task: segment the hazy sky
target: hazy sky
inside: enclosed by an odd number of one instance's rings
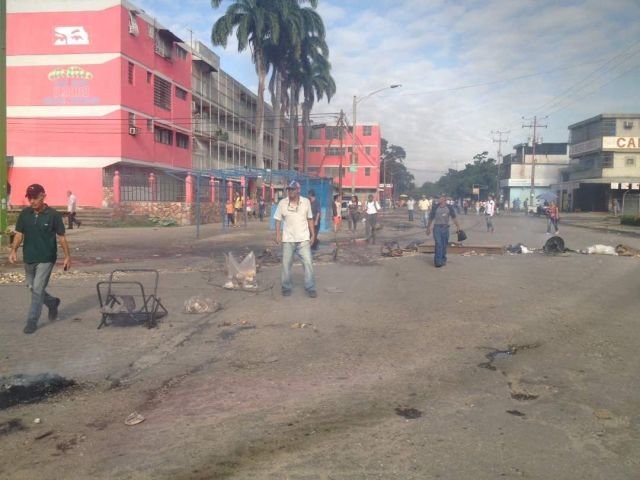
[[[358,122],[379,122],[385,139],[406,149],[408,166],[419,184],[428,179],[436,179],[449,168],[462,168],[476,153],[487,150],[495,156],[498,143],[492,143],[491,130],[511,130],[502,153],[509,153],[513,145],[527,140],[531,131],[522,128],[522,117],[549,116],[540,122],[549,126],[541,132],[544,141],[567,142],[567,125],[604,112],[640,113],[640,0],[376,0],[336,1],[320,0],[318,9],[324,19],[337,93],[330,103],[317,104],[313,112],[336,112],[342,109],[351,117],[352,95],[362,96],[390,84],[401,83],[403,88],[384,91],[358,104]],[[133,0],[161,23],[188,38],[190,28],[195,38],[210,46],[210,26],[225,11],[228,1],[215,11],[208,0]],[[238,54],[235,41],[231,40],[226,50],[216,47],[223,69],[254,90],[257,83],[256,75],[248,53]]]

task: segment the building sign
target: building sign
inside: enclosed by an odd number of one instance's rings
[[[89,45],[89,36],[83,26],[68,26],[63,27],[54,27],[54,45],[58,46],[73,45]]]
[[[602,145],[602,139],[598,138],[576,144],[570,145],[570,156],[575,156],[600,149]]]
[[[640,149],[640,137],[603,137],[603,149],[621,149],[625,150],[634,149]]]
[[[620,184],[618,183],[611,183],[610,186],[611,189],[614,190],[618,190],[620,186]]]
[[[95,105],[100,103],[100,98],[92,95],[91,88],[91,81],[95,75],[79,66],[70,66],[57,68],[49,72],[48,79],[53,85],[52,95],[43,98],[43,104],[48,105]]]
[[[631,185],[631,189],[633,190],[637,190],[640,189],[640,183],[632,183]]]

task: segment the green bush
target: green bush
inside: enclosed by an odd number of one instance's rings
[[[620,221],[622,225],[625,225],[640,226],[640,215],[623,215]]]

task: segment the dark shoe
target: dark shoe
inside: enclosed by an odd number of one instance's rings
[[[49,307],[48,318],[51,322],[57,319],[58,315],[58,308],[61,302],[62,301],[58,298],[55,299],[55,304],[53,307]]]
[[[37,329],[37,325],[33,324],[27,324],[23,330],[23,333],[27,334],[31,334],[35,332]]]
[[[77,228],[80,228],[81,227],[81,223],[83,222],[78,221],[77,224]]]
[[[307,295],[311,298],[316,298],[317,296],[317,292],[314,290],[309,290],[311,291],[307,291]]]
[[[282,290],[282,296],[285,296],[286,297],[291,295],[291,290]]]

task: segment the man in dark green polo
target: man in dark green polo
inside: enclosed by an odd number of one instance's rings
[[[44,201],[46,197],[45,190],[41,185],[33,184],[27,188],[26,196],[31,206],[22,210],[16,223],[16,233],[9,259],[10,263],[15,263],[17,259],[17,250],[24,238],[23,256],[27,283],[32,292],[31,304],[24,333],[29,334],[36,332],[43,304],[47,305],[49,321],[57,318],[60,299],[51,296],[46,291],[50,276],[57,259],[57,238],[62,246],[64,254],[64,270],[69,269],[71,262],[68,245],[65,235],[65,229],[62,217],[55,209],[49,207]]]

